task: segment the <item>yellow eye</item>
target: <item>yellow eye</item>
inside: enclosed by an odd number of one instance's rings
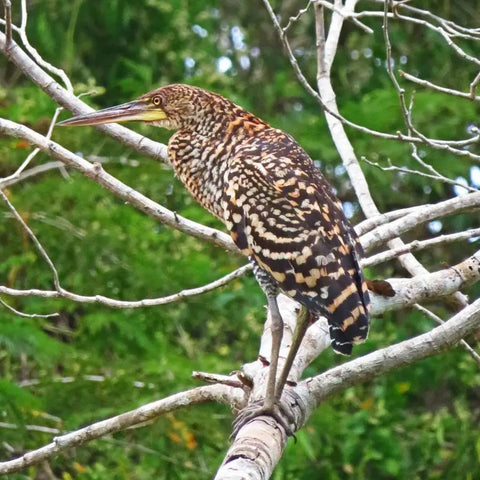
[[[154,96],[152,101],[155,106],[159,106],[161,104],[161,100],[160,97],[156,96],[155,98]]]

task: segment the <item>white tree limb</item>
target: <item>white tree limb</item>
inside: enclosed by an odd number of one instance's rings
[[[0,118],[0,132],[6,135],[21,138],[36,146],[52,157],[61,161],[67,166],[74,168],[85,176],[93,180],[118,197],[162,223],[197,238],[208,241],[224,248],[229,251],[239,253],[230,236],[225,233],[184,218],[169,210],[126,185],[105,171],[99,163],[91,163],[66,149],[57,143],[47,139],[43,136],[23,125],[4,119]]]
[[[29,452],[18,458],[10,461],[0,462],[0,475],[16,472],[46,460],[65,450],[85,443],[104,436],[148,421],[175,410],[189,406],[211,402],[215,402],[230,405],[240,401],[242,396],[242,390],[222,385],[208,385],[175,394],[160,400],[143,405],[138,408],[111,418],[91,424],[83,428],[57,437],[50,443],[39,449]]]
[[[75,114],[82,114],[90,112],[94,110],[67,90],[62,87],[36,63],[14,42],[12,41],[7,51],[5,35],[0,32],[0,49],[7,58],[21,71],[55,101],[62,106]],[[100,125],[94,127],[110,136],[122,144],[127,145],[141,153],[150,157],[158,161],[168,163],[167,147],[160,143],[153,141],[130,130],[125,127],[114,124],[109,125]]]
[[[289,406],[297,422],[297,428],[301,428],[315,409],[329,397],[344,390],[349,387],[372,379],[404,366],[412,364],[422,359],[439,353],[457,344],[461,338],[472,332],[480,326],[480,299],[464,309],[442,325],[424,334],[386,348],[374,352],[343,364],[315,377],[304,380],[295,386],[286,389]],[[275,466],[280,460],[287,441],[285,431],[269,417],[258,417],[241,429],[229,450],[214,480],[264,480],[269,478]],[[304,353],[301,349],[299,356]]]

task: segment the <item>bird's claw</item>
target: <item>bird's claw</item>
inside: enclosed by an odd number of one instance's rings
[[[294,433],[296,429],[295,417],[294,416],[289,409],[282,405],[276,403],[271,406],[265,405],[263,400],[249,404],[240,411],[233,423],[233,430],[231,438],[235,438],[241,428],[256,418],[262,416],[269,416],[276,420],[286,433],[289,436],[295,437]]]

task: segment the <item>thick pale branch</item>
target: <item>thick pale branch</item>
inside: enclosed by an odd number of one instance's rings
[[[464,309],[444,324],[425,334],[361,357],[331,369],[320,375],[305,380],[295,386],[287,388],[285,393],[290,411],[294,416],[298,428],[304,425],[313,411],[327,398],[353,385],[360,383],[441,352],[456,345],[460,340],[480,326],[480,300],[477,301]],[[247,479],[264,480],[269,478],[276,465],[280,460],[287,441],[286,433],[271,417],[258,417],[240,430],[214,480],[240,480]],[[317,330],[319,350],[323,349],[322,340],[322,330]],[[297,356],[301,357],[307,353],[303,347]]]
[[[5,35],[0,32],[0,49],[7,58],[20,70],[35,83],[49,96],[59,104],[73,113],[78,114],[88,113],[94,110],[74,95],[60,85],[24,52],[13,40],[8,49],[5,48]],[[94,127],[104,132],[121,143],[129,146],[141,153],[154,159],[168,163],[167,149],[165,145],[155,142],[128,129],[119,125],[104,125]]]
[[[21,138],[36,146],[52,157],[61,161],[67,166],[74,168],[87,177],[93,180],[118,197],[160,222],[194,237],[211,242],[230,251],[239,253],[229,235],[218,230],[210,228],[182,217],[164,207],[141,194],[109,174],[97,163],[93,164],[78,156],[63,147],[32,130],[22,125],[0,118],[0,132],[6,135]]]
[[[476,330],[480,325],[480,298],[443,324],[426,333],[392,346],[374,352],[351,361],[310,379],[303,381],[301,387],[308,389],[308,396],[312,396],[314,400],[312,407],[314,409],[327,398],[354,385],[382,375],[397,368],[418,362],[420,360],[439,353],[456,345],[464,337]]]
[[[418,275],[410,279],[402,279],[392,278],[388,280],[395,292],[395,296],[391,297],[384,297],[379,295],[373,294],[372,308],[371,315],[378,315],[386,311],[401,309],[425,301],[430,301],[438,297],[449,295],[463,288],[480,280],[480,250],[464,261],[456,265],[440,271]]]
[[[241,389],[220,385],[208,385],[175,394],[164,399],[143,405],[136,409],[108,419],[90,425],[86,427],[55,438],[51,443],[39,449],[27,453],[21,457],[10,461],[0,462],[0,475],[17,472],[29,466],[37,464],[56,455],[60,452],[96,439],[154,419],[169,412],[188,406],[201,404],[209,402],[215,402],[230,405],[241,400],[243,393]]]
[[[433,220],[469,209],[478,209],[480,206],[480,192],[476,192],[443,201],[436,204],[428,205],[405,216],[375,228],[361,237],[361,241],[366,251],[370,250],[422,224]],[[394,246],[391,248],[402,248],[404,246]]]

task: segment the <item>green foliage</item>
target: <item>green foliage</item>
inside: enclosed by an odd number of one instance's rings
[[[252,277],[244,277],[217,291],[171,305],[131,310],[114,310],[99,306],[38,298],[4,298],[12,307],[28,313],[60,313],[57,318],[27,319],[0,309],[0,421],[18,425],[17,429],[0,429],[0,457],[8,458],[7,444],[19,452],[49,443],[51,435],[25,429],[32,424],[68,431],[195,385],[189,374],[198,369],[226,374],[255,357],[264,318],[264,298]],[[352,202],[357,214],[359,209],[317,106],[302,90],[283,55],[266,13],[249,2],[195,2],[154,0],[97,2],[52,0],[30,4],[29,39],[46,59],[64,68],[75,82],[76,91],[104,93],[90,100],[96,106],[120,103],[163,83],[188,82],[221,92],[296,137],[338,189],[341,199]],[[290,442],[274,479],[475,479],[480,471],[480,447],[478,426],[480,374],[474,362],[460,348],[352,389],[324,403],[294,441]],[[154,222],[77,173],[53,170],[10,188],[6,193],[55,261],[63,287],[83,295],[100,294],[122,299],[157,297],[205,284],[229,272],[245,261]],[[225,453],[232,416],[226,407],[209,405],[162,418],[143,428],[125,431],[59,456],[50,464],[58,479],[177,478],[184,480],[211,477]],[[335,83],[342,113],[351,120],[389,133],[403,127],[400,109],[383,66],[385,55],[379,23],[368,19],[376,34],[370,37],[347,25],[335,66]],[[106,170],[167,207],[197,221],[220,228],[219,222],[196,205],[169,170],[124,148],[89,128],[55,130],[53,139],[82,154],[107,157]],[[451,87],[462,88],[476,75],[457,58],[448,54],[440,38],[430,31],[418,43],[414,27],[391,23],[394,59],[407,58],[401,68]],[[4,205],[0,211],[0,284],[18,288],[52,288],[52,275],[42,258]],[[417,89],[412,117],[416,126],[434,138],[462,137],[468,125],[478,120],[478,107],[467,101]],[[451,187],[419,177],[363,166],[379,207],[383,210],[434,201],[454,195]],[[44,133],[56,106],[47,96],[6,68],[0,84],[0,116],[24,123]],[[433,325],[417,312],[399,312],[374,321],[369,341],[357,349],[359,355],[427,331]],[[348,130],[358,154],[386,166],[389,159],[398,165],[415,168],[408,145],[378,139]],[[308,14],[291,30],[298,46],[300,64],[313,82],[315,74],[313,24]],[[421,260],[433,270],[457,262],[478,248],[478,243],[464,243],[461,248],[439,248],[420,253]],[[25,142],[3,137],[0,141],[0,175],[11,173],[30,151]],[[421,152],[446,176],[468,178],[468,166],[447,153],[425,149]],[[467,2],[438,2],[439,14],[451,14],[459,23],[468,23]],[[443,220],[443,231],[454,231],[475,226],[469,214]],[[312,376],[342,360],[328,351],[305,372]],[[276,8],[284,20],[304,6],[302,2],[277,2]],[[133,124],[140,132],[166,142],[170,133]],[[405,274],[394,265],[368,272],[371,277]],[[10,478],[41,478],[41,466]],[[233,64],[225,73],[217,70],[217,60],[225,55]],[[427,238],[431,233],[423,226],[410,234],[416,238]],[[35,166],[51,160],[44,155],[37,155]],[[442,305],[435,305],[438,314],[449,315]],[[469,291],[473,298],[480,294],[477,286]],[[414,91],[405,83],[408,101]],[[30,379],[37,380],[28,386],[18,386]]]

